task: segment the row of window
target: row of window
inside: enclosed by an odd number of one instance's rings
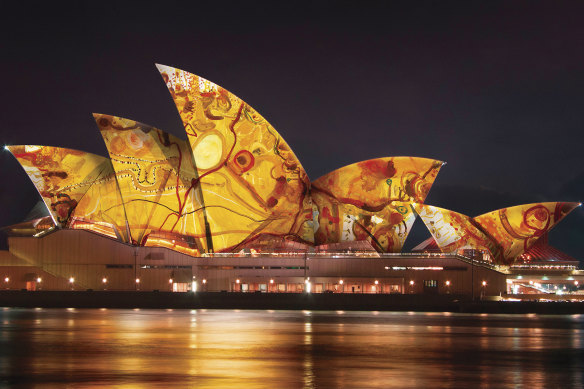
[[[186,265],[188,266],[174,265],[142,265],[141,268],[144,269],[190,269],[193,267]],[[134,267],[133,265],[129,264],[107,264],[105,265],[107,269],[133,269]]]
[[[222,266],[206,265],[198,266],[198,269],[209,270],[232,270],[236,269],[249,270],[272,270],[276,269],[297,270],[305,270],[303,269],[309,270],[309,267],[299,266]]]

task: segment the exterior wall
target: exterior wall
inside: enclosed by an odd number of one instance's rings
[[[311,293],[428,293],[435,294],[498,295],[506,290],[505,275],[486,267],[472,265],[461,257],[431,254],[400,254],[371,257],[312,254],[306,256],[288,256],[281,254],[255,254],[244,256],[221,256],[194,258],[165,248],[135,247],[82,230],[60,230],[41,238],[9,237],[10,257],[19,259],[16,264],[13,260],[9,266],[0,267],[0,271],[16,272],[16,265],[26,263],[43,277],[43,289],[66,290],[70,289],[81,290],[135,290],[186,291],[195,286],[199,291],[292,292],[303,292],[310,282]],[[68,282],[72,276],[74,283]]]
[[[67,282],[61,277],[57,277],[44,271],[44,270],[25,261],[9,252],[10,251],[0,250],[0,289],[5,290],[19,290],[23,289],[32,290],[62,290],[68,287]]]

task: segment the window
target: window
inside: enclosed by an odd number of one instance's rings
[[[121,264],[106,264],[106,268],[111,269],[132,269],[133,267],[133,265]]]
[[[435,280],[424,280],[424,287],[430,287],[432,288],[437,287],[437,281]]]

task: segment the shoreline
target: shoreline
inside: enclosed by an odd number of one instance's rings
[[[145,291],[25,291],[6,290],[0,292],[0,307],[29,308],[63,308],[162,309],[264,309],[287,310],[335,310],[358,311],[399,311],[464,313],[543,314],[584,314],[584,302],[532,301],[471,301],[467,296],[443,295],[359,294],[298,294],[210,292],[185,293]]]

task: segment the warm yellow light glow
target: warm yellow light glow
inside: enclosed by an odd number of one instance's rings
[[[138,285],[140,283],[140,279],[138,278],[137,277],[135,281]]]
[[[102,280],[102,283],[105,283],[103,284],[107,283],[107,278],[104,277]]]
[[[203,284],[206,284],[207,282],[206,278],[205,280],[204,278],[202,281]]]
[[[480,228],[502,248],[503,264],[510,264],[527,249],[541,236],[555,226],[559,221],[576,207],[579,203],[546,202],[542,203],[525,204],[497,210],[475,217],[472,222]]]
[[[69,279],[69,283],[71,283],[71,284],[75,282],[75,281],[74,277],[70,277]]]
[[[482,283],[483,286],[486,286],[487,284],[486,280],[485,282],[484,280]]]
[[[339,282],[340,285],[343,285],[344,281],[341,279]]]
[[[472,218],[462,214],[445,209],[424,204],[416,204],[414,208],[432,235],[437,244],[443,252],[464,252],[465,248],[472,247],[481,250],[486,250],[490,252],[492,256],[499,260],[501,256],[500,249],[489,238],[486,234],[473,225]]]
[[[9,280],[9,277],[5,277],[4,281],[7,282],[9,282],[10,278]]]
[[[240,282],[239,278],[238,280],[237,278],[236,283],[239,284]]]
[[[410,282],[410,285],[414,286],[412,285],[414,285],[414,281],[412,279]]]
[[[274,280],[272,279],[270,279],[270,284],[273,284],[274,282]]]
[[[446,280],[448,281],[445,282],[446,286],[450,286],[450,281]]]
[[[172,284],[173,283],[173,279],[171,279],[173,278],[169,279],[169,284]]]
[[[347,241],[369,241],[378,252],[400,252],[415,220],[415,215],[410,206],[411,202],[423,202],[440,169],[442,162],[429,159],[408,157],[389,157],[363,161],[338,169],[323,176],[311,183],[311,197],[317,212],[315,220],[315,243],[319,245]]]
[[[313,238],[312,204],[307,193],[310,183],[305,171],[287,143],[259,113],[230,92],[191,73],[162,65],[157,65],[176,105],[186,130],[188,151],[183,153],[184,163],[192,158],[194,162],[192,169],[199,177],[180,175],[190,179],[183,184],[186,192],[191,186],[191,195],[198,197],[196,189],[202,189],[205,205],[205,212],[211,226],[214,252],[227,252],[245,241],[250,243],[264,234],[281,237],[293,235],[299,240],[311,242]],[[195,204],[189,209],[185,209],[182,214],[196,220],[188,222],[196,226],[203,225],[202,212],[194,212],[203,205]],[[206,250],[206,239],[202,239],[197,243]],[[205,231],[199,231],[195,236],[205,238]],[[172,228],[175,223],[169,221],[163,226]],[[142,152],[141,148],[136,148],[135,156]],[[176,152],[174,147],[168,147],[168,152]],[[160,226],[164,221],[163,217],[155,227]],[[123,170],[129,170],[128,165],[124,163]],[[249,253],[255,254],[255,250],[250,247]],[[134,150],[127,146],[125,152]],[[110,142],[113,147],[118,145],[114,142]],[[170,179],[168,183],[177,181]]]
[[[38,282],[36,283],[41,283],[42,281],[41,277],[38,277],[36,281]]]
[[[375,285],[378,285],[379,283],[378,279],[377,281],[376,279],[374,282]]]
[[[529,281],[529,284],[532,285],[533,285],[533,281]]]
[[[579,282],[578,281],[574,281],[574,285],[578,286],[579,284]]]

